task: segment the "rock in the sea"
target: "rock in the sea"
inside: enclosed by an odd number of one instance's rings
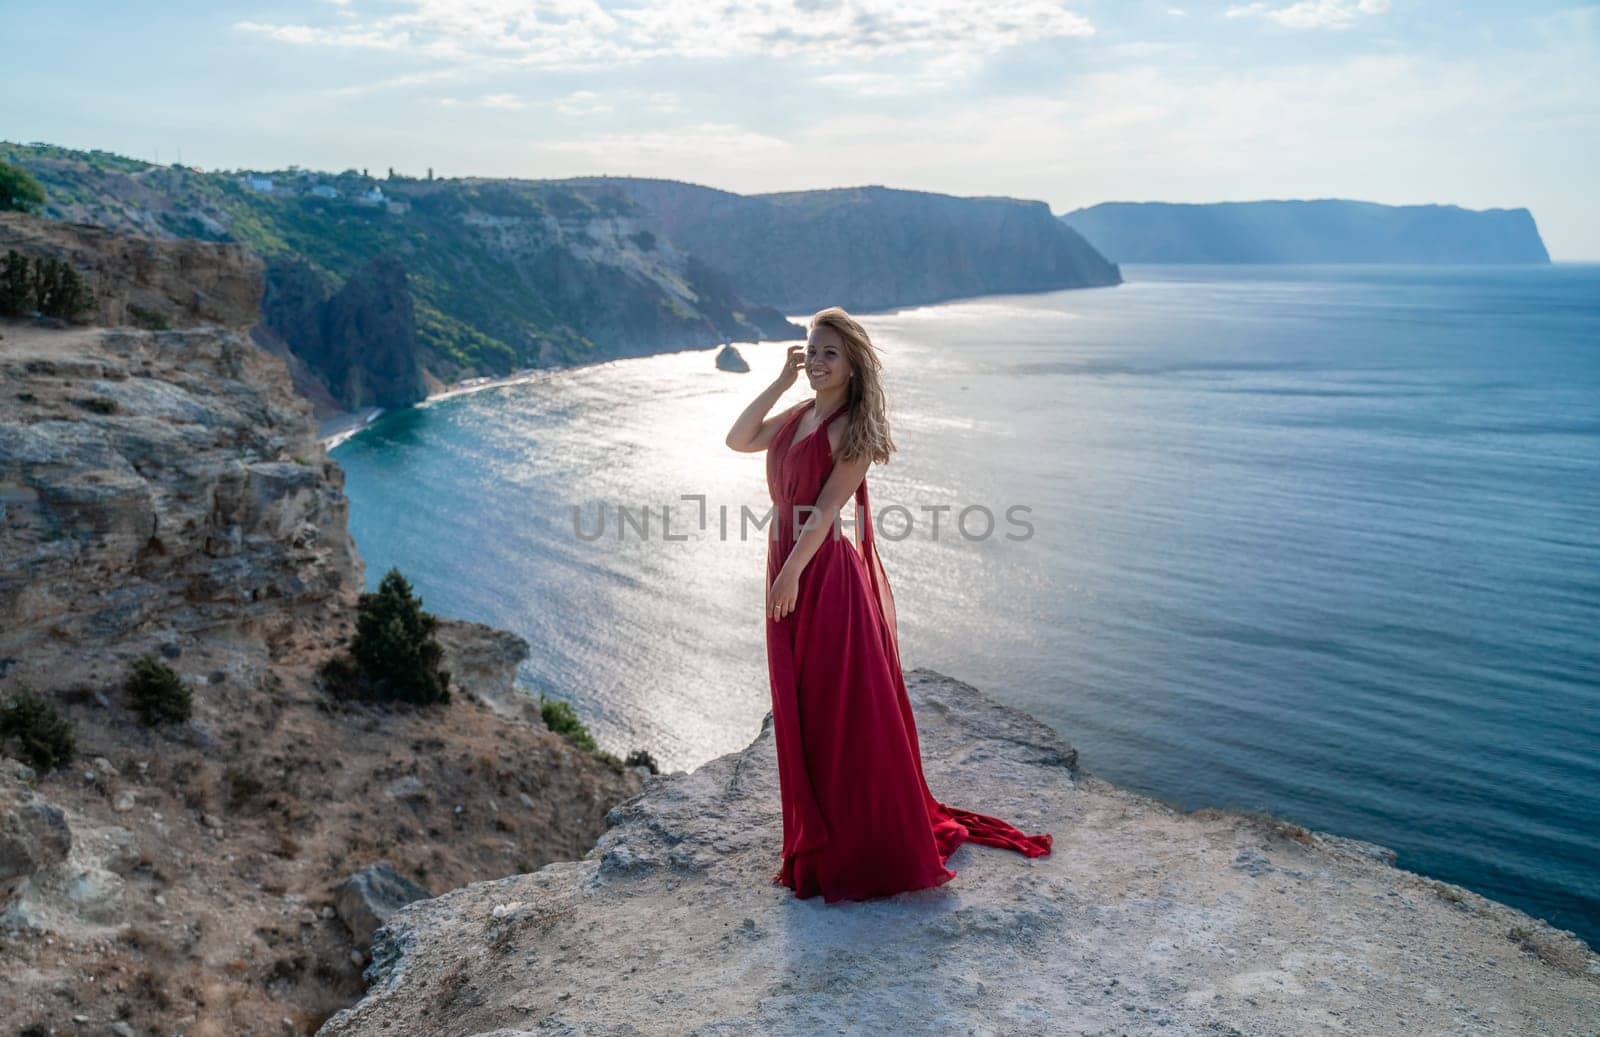
[[[363,949],[370,946],[374,932],[397,910],[407,904],[433,897],[432,893],[401,875],[388,863],[381,862],[347,878],[339,888],[335,901],[338,914],[352,933],[358,946]]]
[[[718,370],[741,373],[748,373],[750,368],[748,363],[733,345],[727,344],[718,352],[715,363]]]
[[[396,911],[375,941],[367,998],[327,1022],[323,1037],[375,1037],[414,1032],[448,1004],[448,1033],[462,1035],[671,1032],[708,1034],[935,1033],[1191,1034],[1588,1033],[1600,1014],[1600,960],[1572,936],[1465,890],[1392,867],[1368,845],[1255,815],[1212,810],[1187,813],[1076,771],[1076,753],[1048,727],[932,670],[907,673],[929,788],[944,802],[1054,835],[1053,854],[1035,859],[969,842],[948,859],[958,878],[940,887],[862,903],[798,899],[771,880],[780,863],[780,802],[770,720],[753,744],[689,772],[662,776],[608,814],[613,824],[584,859],[455,890]]]

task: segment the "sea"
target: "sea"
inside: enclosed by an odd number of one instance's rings
[[[1042,720],[1078,748],[1084,770],[1178,806],[1250,809],[1395,849],[1398,864],[1500,900],[1600,944],[1600,264],[1518,267],[1312,266],[1126,266],[1119,287],[975,298],[859,315],[882,356],[895,454],[868,474],[881,552],[897,604],[903,665],[938,669]],[[735,343],[750,372],[718,370],[720,346],[546,372],[384,415],[337,447],[369,590],[397,566],[432,612],[515,630],[532,646],[518,681],[528,693],[569,701],[608,750],[647,749],[664,770],[687,769],[749,744],[770,707],[763,624],[767,497],[763,455],[729,451],[726,431],[782,366],[785,342]],[[806,398],[803,377],[776,407]]]

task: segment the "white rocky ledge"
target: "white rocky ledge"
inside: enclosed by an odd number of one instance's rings
[[[907,674],[930,787],[946,803],[1001,816],[1026,831],[1053,833],[1053,855],[1031,860],[1003,850],[967,843],[949,860],[959,877],[940,887],[867,903],[800,900],[772,882],[780,847],[779,795],[770,719],[748,748],[661,778],[611,812],[613,825],[584,859],[467,887],[401,909],[378,936],[366,999],[328,1021],[325,1035],[719,1034],[915,1033],[1218,1034],[1592,1034],[1600,1015],[1600,960],[1577,938],[1466,890],[1393,867],[1386,849],[1263,818],[1212,810],[1185,813],[1076,771],[1076,753],[1046,726],[938,673],[918,669]]]

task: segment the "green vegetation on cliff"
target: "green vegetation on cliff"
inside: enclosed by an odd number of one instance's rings
[[[378,178],[353,169],[333,174],[305,170],[204,172],[186,166],[149,164],[104,152],[0,142],[0,159],[30,173],[45,189],[44,216],[148,235],[244,243],[269,263],[268,294],[278,293],[279,313],[299,314],[294,328],[273,327],[281,333],[307,329],[309,320],[337,321],[337,315],[307,314],[380,257],[400,261],[412,300],[420,362],[442,379],[615,358],[675,348],[706,347],[730,338],[786,337],[796,331],[776,310],[726,296],[724,286],[696,284],[684,253],[662,248],[648,215],[617,189],[574,187],[551,181]],[[272,276],[291,263],[302,271],[289,294]],[[284,334],[291,349],[302,352],[293,333]]]

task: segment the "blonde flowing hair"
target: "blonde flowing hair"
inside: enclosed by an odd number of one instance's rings
[[[891,453],[897,449],[891,437],[881,373],[882,364],[876,349],[862,325],[841,307],[833,306],[819,311],[809,319],[808,332],[819,325],[827,325],[837,332],[843,343],[843,352],[854,375],[849,382],[845,406],[850,410],[845,419],[846,427],[837,456],[842,459],[866,456],[876,463],[888,463]]]

